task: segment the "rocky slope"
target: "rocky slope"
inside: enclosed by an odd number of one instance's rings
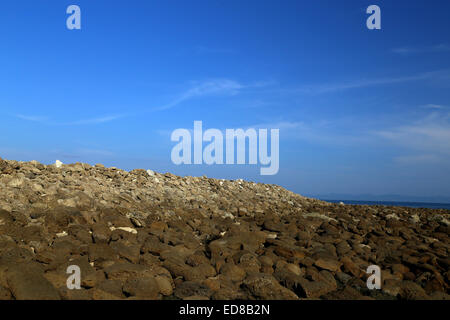
[[[449,211],[376,206],[357,206],[332,204],[300,196],[277,186],[241,181],[231,181],[194,177],[181,177],[142,170],[125,171],[100,165],[92,166],[80,163],[60,166],[28,162],[7,161],[0,158],[0,299],[304,299],[448,299],[450,278],[449,265]],[[382,270],[382,290],[368,290],[366,286],[366,267],[377,264]],[[81,270],[81,289],[68,290],[66,283],[68,265],[78,265]]]

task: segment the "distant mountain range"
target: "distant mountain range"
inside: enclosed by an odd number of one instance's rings
[[[331,193],[326,194],[321,194],[317,195],[308,194],[303,194],[308,197],[317,198],[323,200],[345,200],[368,201],[385,201],[408,202],[414,202],[437,203],[450,203],[450,196],[413,196],[390,194],[381,195],[365,194],[347,194]]]

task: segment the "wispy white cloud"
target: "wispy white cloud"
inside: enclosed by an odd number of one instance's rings
[[[367,142],[368,137],[366,135],[347,133],[342,132],[341,130],[342,121],[329,121],[325,120],[315,121],[288,121],[282,120],[280,121],[268,122],[251,125],[246,127],[246,129],[250,128],[261,129],[280,129],[280,139],[299,140],[307,142],[330,146],[350,146],[359,145]]]
[[[429,109],[439,109],[437,110],[447,109],[447,106],[435,104],[425,104],[427,105],[423,105],[422,108]]]
[[[420,151],[427,154],[437,154],[450,155],[450,112],[445,112],[434,111],[422,119],[414,121],[410,124],[400,126],[377,131],[374,132],[374,134],[390,142],[402,147]]]
[[[40,116],[33,116],[18,114],[14,114],[15,117],[22,120],[36,122],[48,125],[59,126],[68,126],[81,125],[100,124],[105,123],[119,119],[125,116],[123,115],[107,115],[99,117],[93,118],[84,119],[73,121],[68,122],[60,121],[53,121],[48,118],[50,117]]]
[[[95,124],[99,124],[113,121],[124,117],[124,115],[107,115],[101,117],[86,119],[79,120],[71,122],[64,123],[60,123],[60,125],[80,125]]]
[[[406,121],[399,125],[390,125],[384,121],[373,123],[370,127],[351,125],[358,122],[357,118],[339,119],[315,121],[278,121],[256,124],[247,128],[280,128],[280,139],[302,140],[307,142],[330,146],[352,147],[390,145],[398,147],[400,155],[394,159],[396,162],[433,161],[440,159],[447,159],[450,154],[450,113],[444,109],[435,109],[420,118]],[[407,156],[400,153],[408,152]],[[359,122],[366,123],[361,118]]]
[[[439,71],[427,72],[414,75],[407,76],[393,77],[373,79],[361,79],[351,82],[345,82],[325,84],[311,85],[303,86],[295,90],[301,93],[317,94],[334,92],[346,90],[351,89],[355,89],[367,87],[400,83],[422,80],[424,80],[442,77],[448,78],[449,74],[450,73],[446,70]]]
[[[165,105],[152,109],[152,111],[158,111],[167,110],[172,108],[184,102],[192,99],[206,96],[221,95],[237,95],[241,90],[251,88],[258,88],[266,86],[271,84],[273,82],[258,82],[250,84],[242,84],[236,81],[228,79],[216,79],[198,83],[194,83],[194,86],[187,90],[172,101]]]
[[[286,121],[280,120],[282,121],[269,122],[254,124],[255,125],[245,127],[246,129],[250,128],[261,129],[274,129],[287,130],[298,129],[304,127],[305,127],[305,123],[300,121]]]
[[[46,117],[38,116],[29,115],[15,114],[14,116],[22,120],[30,121],[35,122],[43,122],[47,120],[47,118]]]
[[[233,96],[239,94],[242,90],[254,88],[255,89],[266,87],[274,84],[274,81],[259,81],[247,84],[243,84],[234,80],[226,79],[214,79],[202,82],[193,82],[191,87],[167,104],[148,110],[149,111],[159,111],[171,109],[182,103],[192,99],[209,96],[220,96],[218,95]],[[123,114],[105,115],[97,117],[70,121],[53,121],[48,117],[31,115],[15,114],[13,116],[22,120],[37,122],[48,125],[61,126],[90,125],[107,123],[128,116]]]
[[[403,55],[415,54],[424,53],[448,52],[450,52],[450,45],[448,44],[443,43],[438,45],[428,46],[406,47],[400,47],[392,49],[392,52]]]

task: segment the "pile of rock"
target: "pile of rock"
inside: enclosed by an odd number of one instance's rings
[[[338,205],[303,197],[277,186],[249,182],[211,179],[204,177],[181,177],[138,169],[129,172],[100,165],[74,164],[43,165],[35,161],[25,162],[0,160],[0,299],[328,299],[447,299],[450,281],[449,262],[450,211],[394,207]],[[382,271],[382,290],[369,290],[366,285],[368,265],[378,265]],[[67,268],[70,264],[81,268],[81,289],[70,290],[67,286]]]

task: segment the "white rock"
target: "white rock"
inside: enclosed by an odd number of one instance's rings
[[[66,207],[70,207],[75,208],[77,207],[77,203],[76,198],[71,198],[69,199],[59,199],[58,198],[57,203],[62,205]]]
[[[233,214],[229,213],[226,213],[221,216],[225,219],[227,218],[234,219],[235,218]]]
[[[34,191],[39,192],[43,192],[44,190],[41,184],[35,183],[31,185],[31,187]]]
[[[439,223],[444,224],[447,226],[449,226],[450,225],[450,221],[443,215],[438,215],[434,214],[427,219],[430,221],[435,221]]]
[[[148,168],[147,173],[149,176],[154,176],[155,174],[155,172],[149,169]]]
[[[133,228],[129,227],[118,227],[116,228],[114,226],[110,227],[111,232],[112,231],[117,230],[122,230],[130,233],[137,234],[137,230]]]
[[[400,220],[400,218],[394,213],[386,215],[386,219],[388,220],[391,219]]]
[[[337,220],[333,218],[327,216],[323,214],[321,214],[317,212],[313,212],[309,213],[305,213],[304,216],[307,217],[319,218],[328,221],[332,221],[337,222]]]
[[[13,178],[8,184],[8,186],[15,188],[17,188],[23,185],[23,179],[17,178]]]
[[[12,207],[12,206],[6,203],[0,203],[0,209],[8,212],[11,213],[13,208]]]
[[[415,214],[411,216],[409,220],[411,223],[419,223],[420,221],[420,217],[416,214]]]
[[[439,242],[439,240],[435,238],[429,237],[424,237],[425,243],[430,244],[435,242]]]
[[[64,231],[60,233],[57,233],[56,235],[58,238],[67,236],[69,234],[65,231]]]
[[[63,164],[60,160],[56,160],[55,163],[55,167],[57,168],[61,168]]]

